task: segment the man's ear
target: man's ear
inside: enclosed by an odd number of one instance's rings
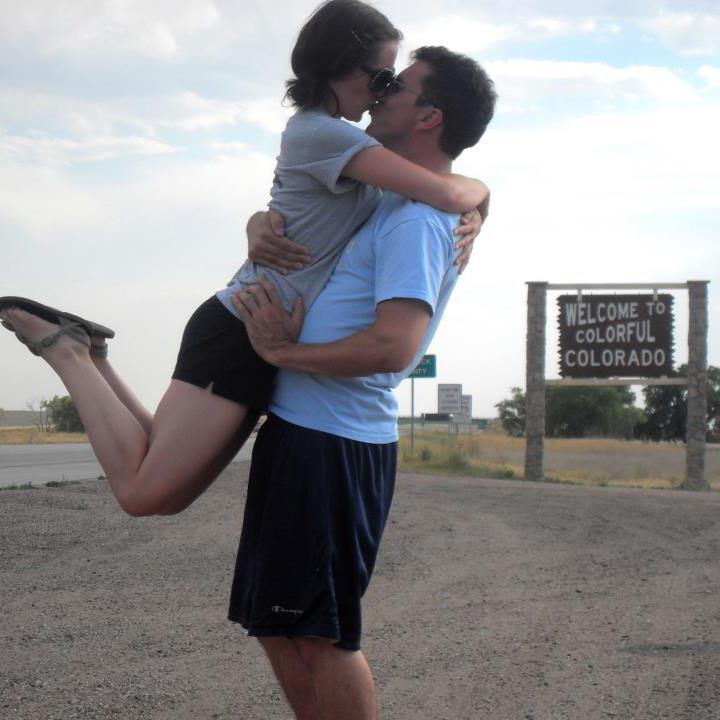
[[[419,116],[418,123],[418,128],[425,130],[430,130],[440,126],[443,124],[443,112],[438,108],[428,105]]]

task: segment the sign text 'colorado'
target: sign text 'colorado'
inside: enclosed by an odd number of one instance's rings
[[[563,295],[558,298],[560,335],[560,375],[569,378],[657,377],[671,374],[673,366],[673,296],[668,294],[654,295],[583,295],[579,302],[577,295]]]

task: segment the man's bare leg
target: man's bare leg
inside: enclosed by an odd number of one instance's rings
[[[329,640],[316,638],[292,638],[300,657],[310,671],[321,720],[377,720],[378,716],[376,694],[371,671],[361,651],[349,651],[335,647]]]
[[[291,639],[283,637],[264,637],[258,639],[268,657],[275,675],[283,690],[286,698],[297,720],[321,720],[318,704],[313,685],[313,679],[309,669],[300,656],[298,649]]]

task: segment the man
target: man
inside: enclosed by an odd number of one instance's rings
[[[405,377],[428,346],[456,281],[453,229],[458,218],[387,192],[377,210],[349,243],[330,281],[308,312],[297,341],[303,310],[298,304],[288,316],[272,284],[264,282],[237,295],[237,304],[257,353],[281,369],[269,417],[256,440],[229,618],[242,623],[262,644],[298,720],[373,720],[377,715],[373,678],[360,649],[361,625],[360,600],[369,582],[393,494],[397,445],[397,404],[391,389]],[[492,116],[495,99],[492,83],[477,63],[442,48],[422,48],[414,54],[415,62],[394,81],[383,101],[371,111],[372,121],[367,131],[387,147],[434,172],[450,172],[452,160],[479,140]]]

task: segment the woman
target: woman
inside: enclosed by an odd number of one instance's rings
[[[357,0],[331,0],[319,7],[300,32],[291,58],[295,77],[288,82],[287,95],[297,109],[283,135],[270,204],[286,217],[288,237],[307,246],[313,260],[307,267],[287,275],[246,262],[227,287],[201,306],[188,321],[173,378],[154,416],[146,410],[108,362],[106,340],[114,335],[111,330],[76,316],[21,298],[0,298],[0,315],[4,325],[57,372],[70,393],[115,496],[123,510],[135,516],[180,512],[207,488],[242,446],[270,396],[275,370],[255,354],[230,299],[233,293],[264,273],[272,278],[289,308],[300,297],[309,305],[323,286],[346,242],[377,205],[382,187],[453,212],[473,209],[487,200],[487,189],[481,182],[459,177],[436,175],[397,156],[342,118],[358,120],[382,95],[392,81],[400,34],[379,11]]]

